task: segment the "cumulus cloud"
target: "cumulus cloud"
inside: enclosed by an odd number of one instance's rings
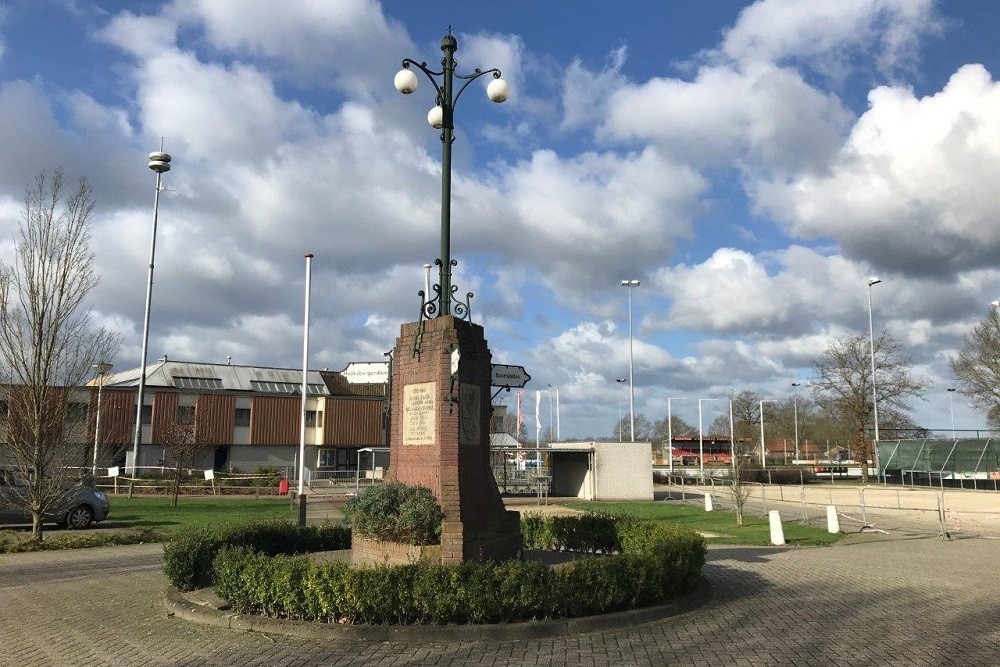
[[[740,70],[719,66],[701,68],[693,81],[668,78],[655,78],[643,84],[622,86],[610,98],[607,118],[597,133],[605,141],[651,141],[687,163],[704,167],[716,167],[748,162],[784,172],[819,167],[837,150],[843,130],[849,125],[850,116],[833,94],[822,92],[807,84],[796,71],[767,64],[756,64]]]
[[[726,32],[717,53],[735,61],[761,63],[778,63],[790,61],[804,61],[829,74],[837,74],[847,67],[847,61],[858,52],[872,52],[882,72],[890,72],[901,66],[911,65],[918,41],[923,36],[939,32],[943,25],[934,8],[934,0],[841,0],[835,3],[817,2],[810,0],[760,0],[742,10],[735,25]]]
[[[834,238],[849,257],[910,275],[941,275],[993,264],[1000,248],[1000,228],[994,223],[1000,215],[1000,132],[1000,86],[980,64],[959,68],[941,92],[918,99],[908,87],[879,87],[869,94],[870,108],[858,121],[827,172],[760,184],[757,194],[758,211],[775,217],[790,233],[805,239]]]

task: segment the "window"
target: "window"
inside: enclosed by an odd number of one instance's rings
[[[322,411],[317,412],[317,411],[310,410],[306,412],[306,416],[305,423],[306,427],[323,427],[323,415]]]
[[[152,421],[152,405],[143,405],[141,413],[141,425],[150,425]]]
[[[249,427],[250,423],[251,409],[244,409],[238,408],[235,409],[234,422],[234,426],[239,427]]]
[[[352,470],[357,469],[358,463],[358,450],[354,448],[332,448],[319,450],[319,467],[334,468],[338,470]]]
[[[301,394],[301,383],[264,381],[253,380],[250,383],[253,391],[272,393],[284,393]],[[321,384],[307,384],[307,391],[309,395],[325,395],[325,385]]]
[[[198,389],[224,389],[221,378],[182,377],[174,377],[174,385],[179,388]]]
[[[178,424],[187,425],[194,423],[195,415],[195,406],[178,406],[177,415]]]

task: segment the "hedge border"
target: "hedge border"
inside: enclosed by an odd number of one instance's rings
[[[466,642],[540,639],[628,628],[690,613],[710,603],[715,595],[709,580],[702,576],[692,590],[685,595],[660,605],[586,617],[499,624],[448,625],[359,625],[320,623],[231,613],[193,602],[175,588],[169,586],[164,593],[163,603],[167,611],[186,621],[214,627],[317,640],[432,642]]]
[[[214,561],[219,551],[226,547],[237,546],[251,548],[258,552],[270,555],[306,553],[312,551],[348,550],[351,545],[350,528],[342,524],[329,524],[300,527],[284,520],[266,520],[238,523],[225,527],[204,527],[185,530],[164,546],[164,571],[172,586],[184,592],[211,586],[215,583]]]
[[[286,524],[259,524],[252,529],[234,529],[225,536],[193,535],[190,546],[180,539],[173,544],[184,558],[165,553],[165,569],[176,587],[186,591],[214,581],[219,596],[228,600],[238,613],[311,621],[362,624],[424,624],[517,622],[534,619],[573,618],[655,605],[683,594],[695,585],[705,560],[705,540],[686,528],[649,521],[598,515],[578,517],[525,517],[522,522],[525,545],[606,554],[601,557],[573,561],[555,570],[536,562],[468,563],[452,566],[419,564],[356,569],[344,563],[313,563],[305,556],[285,556],[310,550],[302,544],[316,539],[295,540],[289,534],[301,530]],[[181,565],[194,565],[197,572],[182,576]]]

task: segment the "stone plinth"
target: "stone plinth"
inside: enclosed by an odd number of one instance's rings
[[[393,542],[387,542],[360,537],[356,532],[352,534],[351,562],[355,565],[403,565],[412,564],[423,561],[441,561],[442,550],[440,546],[417,546]]]
[[[449,316],[403,325],[393,354],[389,479],[429,488],[442,507],[445,516],[442,528],[442,563],[453,563],[468,559],[503,559],[515,556],[521,547],[518,514],[506,511],[490,467],[489,450],[489,432],[491,393],[491,356],[481,327]]]

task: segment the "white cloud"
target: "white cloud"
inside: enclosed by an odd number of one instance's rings
[[[942,27],[934,8],[934,0],[839,0],[835,2],[816,2],[812,0],[759,0],[742,11],[734,26],[726,31],[719,52],[731,59],[743,62],[778,63],[789,60],[804,60],[831,74],[844,67],[852,52],[873,51],[881,69],[886,72],[911,63],[917,41],[925,35],[938,32]]]
[[[756,64],[737,71],[725,66],[703,67],[693,81],[655,77],[644,84],[623,86],[612,95],[608,105],[608,117],[597,132],[600,138],[617,141],[640,140],[652,142],[688,163],[701,166],[725,166],[748,161],[782,171],[814,167],[823,164],[835,151],[851,117],[834,95],[822,92],[805,83],[798,72],[766,64]]]
[[[609,55],[604,68],[599,72],[591,72],[584,67],[579,59],[575,59],[566,70],[563,80],[562,89],[563,116],[560,127],[565,130],[583,128],[599,124],[607,113],[607,104],[615,91],[625,85],[626,81],[621,71],[626,59],[627,51],[626,47],[621,47]]]
[[[870,109],[860,118],[827,173],[808,174],[787,182],[777,181],[761,184],[757,196],[758,210],[776,217],[794,235],[808,239],[829,237],[838,241],[849,257],[870,262],[873,266],[919,275],[940,274],[993,264],[1000,249],[1000,227],[994,223],[1000,216],[1000,131],[1000,86],[981,65],[968,65],[958,70],[940,93],[917,99],[908,88],[880,86],[869,94]]]

